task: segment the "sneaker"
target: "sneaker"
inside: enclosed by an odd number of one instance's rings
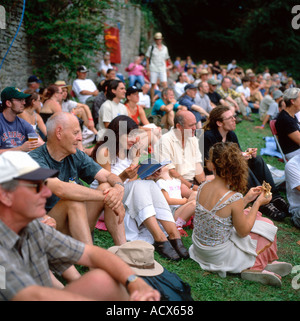
[[[241,278],[245,280],[253,281],[258,282],[262,284],[276,286],[281,287],[281,277],[275,273],[264,270],[262,271],[249,270],[241,273]]]
[[[281,197],[279,197],[271,201],[277,209],[285,213],[290,216],[289,209],[289,204]]]
[[[277,274],[281,276],[285,276],[289,274],[291,274],[290,273],[292,269],[292,264],[284,262],[275,261],[269,264],[265,267],[265,270],[276,273]]]
[[[286,213],[281,211],[275,207],[273,203],[269,203],[265,205],[264,205],[259,208],[260,212],[267,216],[273,220],[277,221],[281,221],[285,219],[286,215]]]

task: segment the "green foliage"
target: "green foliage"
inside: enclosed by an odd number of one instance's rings
[[[35,60],[34,63],[37,67],[36,71],[44,81],[50,82],[55,80],[60,71],[65,70],[68,72],[70,77],[75,75],[76,66],[82,64],[90,66],[91,57],[101,50],[105,50],[103,37],[104,27],[104,22],[103,9],[110,7],[110,0],[53,0],[49,1],[45,0],[32,0],[27,2],[25,24],[26,31],[28,35],[31,52]]]
[[[287,70],[294,78],[299,79],[300,63],[298,57],[300,46],[300,30],[294,30],[290,24],[294,16],[291,11],[296,2],[291,0],[276,0],[272,1],[254,0],[245,1],[235,0],[217,0],[213,1],[203,0],[155,0],[149,1],[145,0],[135,1],[144,4],[148,10],[152,11],[155,18],[160,24],[156,28],[161,28],[171,56],[180,56],[184,58],[190,54],[195,62],[206,58],[210,63],[217,59],[222,64],[226,64],[233,59],[237,59],[239,64],[247,65],[256,71],[262,71],[267,64],[272,72]]]

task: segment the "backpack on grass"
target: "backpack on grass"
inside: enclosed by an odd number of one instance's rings
[[[161,301],[194,301],[191,295],[191,289],[189,284],[185,282],[176,274],[165,269],[164,269],[163,273],[159,275],[155,276],[140,276],[151,286],[155,289],[159,291],[161,295]]]

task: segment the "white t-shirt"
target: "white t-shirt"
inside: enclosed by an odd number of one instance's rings
[[[173,178],[172,180],[159,179],[156,183],[159,187],[161,190],[165,190],[169,195],[170,198],[181,199],[182,199],[181,190],[181,181],[178,179]],[[181,205],[169,205],[171,209],[172,210],[179,207]]]
[[[109,63],[107,66],[104,61],[105,60],[102,60],[99,65],[99,71],[104,70],[106,73],[108,69],[113,69],[113,66]]]
[[[185,91],[184,92],[184,88],[187,84],[186,82],[182,83],[178,82],[176,82],[174,86],[174,90],[176,99],[177,99],[182,95],[183,95]]]
[[[300,209],[300,191],[299,191],[295,188],[300,185],[300,171],[299,167],[300,161],[300,155],[296,155],[287,162],[285,166],[286,185],[287,195],[288,201],[290,205],[290,210],[296,209]]]
[[[70,112],[75,108],[77,107],[77,103],[76,101],[68,100],[67,101],[63,101],[62,104],[62,111],[65,112]]]
[[[105,129],[104,121],[109,123],[116,117],[120,115],[124,115],[128,116],[128,114],[126,106],[121,103],[118,104],[113,101],[109,100],[106,100],[101,106],[101,107],[99,111],[99,116],[98,120],[99,124],[99,129]]]
[[[96,90],[97,90],[97,88],[93,81],[90,79],[76,79],[73,83],[72,89],[75,93],[77,97],[81,103],[85,103],[88,98],[92,97],[92,95],[81,95],[80,92],[84,90],[86,90],[92,92]]]
[[[237,87],[236,90],[238,93],[243,93],[245,97],[246,98],[250,97],[250,88],[248,87],[244,88],[242,84],[241,86]]]
[[[139,102],[138,104],[142,106],[145,106],[145,108],[150,108],[150,96],[147,94],[143,94],[141,91],[139,94]]]

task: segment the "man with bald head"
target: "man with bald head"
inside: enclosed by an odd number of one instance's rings
[[[54,114],[47,122],[47,143],[31,152],[30,155],[41,167],[46,168],[55,169],[59,171],[58,178],[48,179],[48,186],[54,195],[47,200],[46,209],[49,216],[53,217],[56,221],[58,230],[75,238],[87,244],[92,244],[91,232],[94,228],[98,218],[103,208],[105,209],[105,223],[116,245],[122,244],[126,242],[123,220],[125,212],[122,202],[124,187],[120,178],[104,169],[78,148],[82,140],[81,131],[77,117],[70,113],[60,112]],[[98,180],[100,184],[98,189],[94,190],[82,185],[81,180],[89,184],[95,179]]]
[[[172,164],[168,165],[170,173],[172,177],[180,179],[183,187],[182,192],[184,197],[188,197],[194,189],[195,191],[200,183],[205,180],[205,176],[202,165],[201,166],[202,158],[199,146],[199,141],[195,135],[196,127],[196,118],[192,112],[188,111],[178,111],[175,116],[174,121],[174,128],[162,136],[159,141],[155,144],[154,149],[155,158],[159,161],[170,160]]]

